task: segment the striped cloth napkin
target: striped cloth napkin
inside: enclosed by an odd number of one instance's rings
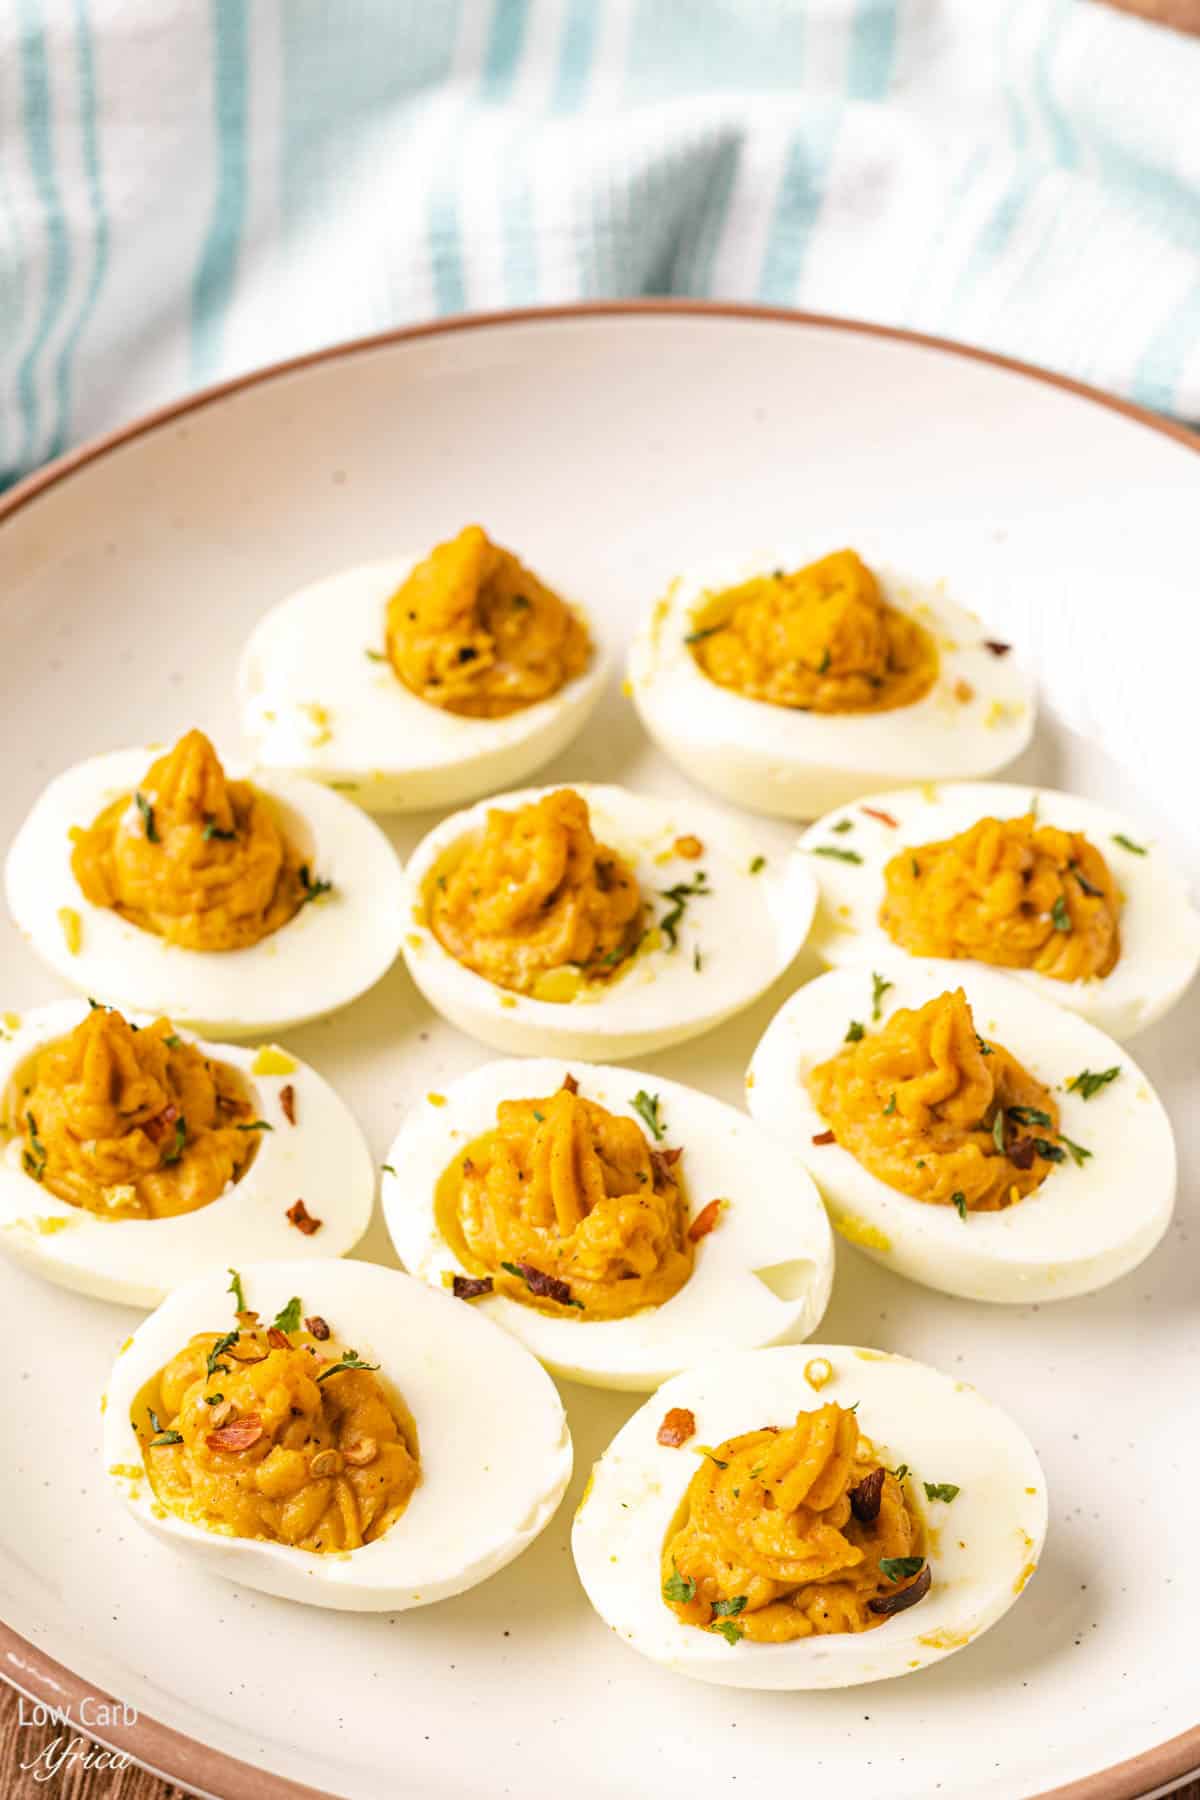
[[[0,485],[84,437],[195,385],[331,341],[436,314],[603,296],[683,293],[766,301],[909,326],[1010,352],[1185,418],[1200,419],[1200,44],[1082,0],[10,0],[0,11]]]

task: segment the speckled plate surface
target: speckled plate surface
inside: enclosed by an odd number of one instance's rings
[[[935,345],[811,320],[674,306],[479,321],[340,350],[158,416],[8,497],[0,512],[4,764],[0,832],[5,843],[45,779],[81,756],[200,725],[234,744],[233,668],[252,622],[293,587],[480,521],[589,607],[608,645],[620,652],[640,611],[678,571],[811,528],[937,579],[1033,660],[1042,686],[1043,720],[1014,777],[1105,798],[1166,835],[1194,878],[1200,866],[1200,813],[1195,804],[1195,523],[1200,514],[1200,459],[1186,438],[1065,386]],[[1038,1310],[957,1302],[903,1282],[843,1245],[822,1339],[895,1348],[974,1382],[1025,1426],[1051,1485],[1051,1527],[1041,1570],[1019,1605],[981,1641],[942,1666],[876,1688],[806,1695],[713,1692],[656,1669],[612,1639],[583,1598],[567,1550],[571,1500],[637,1398],[564,1387],[578,1454],[569,1504],[526,1556],[476,1591],[421,1613],[365,1618],[308,1611],[215,1581],[145,1537],[111,1504],[100,1478],[98,1393],[134,1314],[60,1291],[0,1262],[0,1307],[7,1325],[5,1404],[0,1410],[0,1672],[45,1699],[107,1690],[134,1704],[142,1721],[106,1732],[162,1771],[228,1800],[313,1789],[359,1798],[507,1793],[595,1800],[653,1788],[657,1797],[758,1793],[801,1776],[850,1800],[996,1800],[1061,1790],[1076,1800],[1118,1800],[1162,1790],[1200,1763],[1193,1639],[1194,1496],[1200,1481],[1196,1079],[1199,1056],[1195,996],[1135,1044],[1174,1117],[1182,1155],[1181,1205],[1167,1241],[1137,1273],[1100,1294]],[[361,1002],[287,1040],[345,1093],[381,1155],[406,1107],[489,1054],[430,1015],[400,964]],[[547,776],[620,782],[685,799],[688,783],[651,749],[615,679],[594,722]],[[720,1030],[643,1064],[738,1102],[744,1063],[773,1010],[808,969],[802,960],[762,1003]],[[2,1006],[19,1010],[61,992],[5,923]],[[433,821],[423,815],[394,828],[404,853]],[[362,1253],[389,1260],[378,1217]],[[767,855],[791,832],[757,825]]]

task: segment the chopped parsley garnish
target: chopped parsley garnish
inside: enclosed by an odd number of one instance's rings
[[[952,1502],[961,1491],[959,1485],[948,1483],[935,1483],[923,1482],[926,1498],[931,1501]]]
[[[812,854],[840,860],[852,864],[861,864],[863,860],[862,856],[856,851],[828,845],[820,845],[813,848]]]
[[[333,883],[330,881],[313,878],[307,864],[302,864],[299,870],[299,874],[303,890],[301,905],[306,904],[332,891]]]
[[[1072,924],[1067,903],[1063,895],[1059,895],[1055,900],[1051,910],[1051,917],[1055,931],[1066,933],[1072,931]]]
[[[744,1632],[734,1621],[728,1618],[721,1618],[713,1623],[711,1629],[721,1634],[729,1645],[734,1646],[742,1640]]]
[[[389,1163],[380,1164],[381,1168],[381,1171],[394,1176],[396,1173],[394,1166]]]
[[[720,1600],[712,1603],[712,1618],[727,1617],[735,1617],[743,1611],[747,1604],[747,1595],[738,1595],[726,1601]]]
[[[1006,1149],[1004,1125],[1004,1114],[1002,1109],[998,1109],[995,1116],[991,1133],[996,1150],[1001,1155],[1006,1154]]]
[[[695,1595],[696,1585],[694,1578],[681,1577],[674,1558],[672,1558],[672,1572],[663,1585],[663,1595],[666,1600],[679,1604],[691,1603]]]
[[[299,1296],[292,1296],[285,1305],[277,1314],[273,1322],[276,1329],[286,1332],[291,1332],[299,1329],[302,1312],[302,1303]]]
[[[249,1122],[240,1122],[235,1125],[236,1130],[245,1132],[264,1131],[273,1131],[274,1127],[264,1120],[257,1119]]]
[[[910,868],[913,878],[919,878],[920,872],[920,865],[915,857],[910,857]]]
[[[545,1115],[534,1107],[533,1112],[533,1117],[535,1121],[539,1123],[544,1122]]]
[[[925,1562],[924,1556],[907,1556],[909,1557],[887,1558],[880,1559],[879,1570],[888,1581],[896,1582],[918,1574]]]
[[[1084,893],[1092,897],[1103,898],[1103,890],[1089,881],[1075,861],[1071,861],[1068,866],[1070,873],[1074,875],[1076,882]]]
[[[661,1141],[665,1135],[665,1125],[660,1116],[660,1098],[658,1094],[650,1095],[644,1090],[639,1090],[632,1100],[632,1107],[643,1120],[656,1141]]]
[[[884,994],[891,989],[894,984],[877,973],[872,972],[872,1020],[878,1022],[881,1017],[881,1004]]]
[[[889,1100],[883,1111],[883,1116],[892,1116],[896,1111],[896,1095],[894,1091],[890,1095]]]
[[[144,823],[145,837],[149,843],[159,843],[159,836],[155,820],[154,807],[139,790],[135,795],[136,804]]]
[[[511,600],[511,604],[514,609],[521,610],[528,610],[532,604],[526,595],[514,595]]]
[[[224,1352],[239,1341],[239,1332],[235,1329],[219,1338],[209,1352],[206,1361],[206,1372],[209,1379],[219,1370],[226,1373],[230,1372],[228,1363],[222,1363],[219,1359]]]
[[[673,903],[659,921],[659,927],[668,939],[669,948],[674,951],[678,942],[678,928],[689,900],[694,897],[704,897],[711,893],[705,871],[701,870],[696,875],[692,883],[678,883],[670,889],[660,891],[661,897]]]
[[[24,1152],[23,1165],[27,1173],[36,1181],[40,1183],[43,1179],[47,1162],[47,1149],[39,1137],[37,1123],[31,1111],[26,1111],[26,1122],[32,1149]]]
[[[204,1396],[204,1403],[211,1406],[215,1406],[223,1402],[225,1397],[223,1393],[218,1391],[211,1395]]]
[[[693,952],[693,967],[696,972],[700,972],[702,968],[702,953],[699,946],[695,946]]]
[[[955,1191],[951,1197],[951,1202],[961,1218],[965,1223],[968,1215],[965,1194],[961,1191]]]
[[[854,821],[847,817],[834,824],[830,829],[837,834],[844,834],[854,829]]]
[[[1065,1145],[1076,1167],[1083,1167],[1086,1161],[1092,1157],[1093,1153],[1088,1149],[1068,1138],[1062,1132],[1058,1133],[1061,1143]]]
[[[165,1047],[171,1050],[179,1048],[182,1040],[178,1034],[171,1034],[163,1039]]]
[[[162,1166],[172,1166],[180,1161],[187,1139],[187,1128],[185,1118],[181,1115],[175,1119],[173,1137],[171,1143],[164,1152],[162,1158]]]
[[[824,675],[828,670],[831,664],[831,652],[828,646],[826,646],[822,655],[821,661],[817,667],[816,672],[820,675]]]
[[[684,642],[689,645],[699,642],[723,628],[719,623],[692,631],[685,636]]]
[[[988,1056],[993,1054],[993,1047],[977,1034],[977,1044],[979,1051],[982,1056]]]
[[[906,1463],[902,1463],[895,1470],[889,1471],[898,1482],[903,1482],[910,1472],[909,1467]]]
[[[316,1378],[318,1384],[340,1371],[356,1369],[373,1371],[378,1369],[380,1365],[366,1362],[360,1359],[355,1350],[347,1350],[338,1362],[320,1371]]]
[[[719,1469],[724,1470],[728,1468],[728,1462],[717,1457],[713,1451],[707,1447],[699,1446],[699,1453],[715,1464]]]
[[[1063,1163],[1066,1159],[1066,1151],[1060,1146],[1042,1137],[1033,1138],[1034,1147],[1037,1154],[1045,1160],[1055,1163]]]
[[[153,1435],[151,1439],[151,1447],[178,1444],[183,1442],[182,1434],[176,1430],[163,1428],[154,1409],[147,1408],[148,1415]]]
[[[865,1034],[865,1026],[859,1021],[852,1019],[849,1023],[848,1028],[843,1041],[849,1043],[861,1041]]]
[[[368,659],[374,662],[386,662],[388,659],[385,652],[370,648],[366,648],[364,653]]]
[[[1085,1069],[1066,1083],[1067,1091],[1078,1092],[1082,1100],[1087,1101],[1121,1074],[1121,1065],[1115,1065],[1107,1070],[1096,1072]]]
[[[753,875],[759,873],[766,866],[767,858],[761,854],[755,856],[751,861],[749,868],[749,873]]]
[[[1026,1126],[1053,1127],[1053,1122],[1050,1115],[1038,1109],[1020,1106],[1012,1106],[1007,1109],[1007,1116],[1019,1125]]]
[[[231,1277],[231,1281],[227,1291],[235,1298],[235,1312],[240,1313],[247,1310],[246,1301],[241,1277],[239,1272],[230,1266],[227,1271]]]
[[[217,840],[222,841],[235,841],[237,836],[236,829],[225,830],[217,826],[210,817],[204,824],[202,836],[205,841]]]
[[[1121,847],[1132,853],[1143,856],[1148,855],[1148,849],[1138,844],[1122,833],[1114,833],[1111,840]]]

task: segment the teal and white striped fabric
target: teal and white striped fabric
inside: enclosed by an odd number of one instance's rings
[[[1184,417],[1200,418],[1200,44],[1081,0],[8,0],[0,10],[0,481],[8,481],[82,438],[194,385],[333,340],[436,314],[600,296],[683,293],[761,300],[897,323],[1002,349]]]

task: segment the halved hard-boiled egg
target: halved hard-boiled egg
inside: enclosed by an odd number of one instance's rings
[[[917,963],[894,957],[879,970],[839,969],[818,977],[792,996],[773,1020],[754,1054],[746,1084],[752,1116],[806,1161],[839,1231],[879,1263],[932,1288],[971,1299],[1018,1302],[1063,1298],[1100,1288],[1136,1267],[1160,1241],[1173,1215],[1177,1161],[1170,1122],[1149,1081],[1119,1045],[1081,1018],[992,971],[949,963]]]
[[[1182,877],[1160,843],[1107,807],[1072,794],[1001,784],[930,784],[877,796],[837,810],[810,827],[800,842],[821,882],[821,900],[810,943],[827,964],[872,964],[895,952],[995,966],[1045,998],[1082,1016],[1121,1040],[1132,1036],[1165,1013],[1180,997],[1200,964],[1200,921]]]
[[[243,654],[238,677],[242,723],[262,765],[308,776],[336,787],[373,812],[398,812],[453,805],[520,781],[564,748],[582,728],[603,687],[606,665],[582,615],[477,526],[470,526],[423,558],[407,557],[347,570],[306,587],[271,610],[258,624]]]
[[[807,858],[798,853],[764,856],[749,828],[691,805],[635,794],[614,785],[520,791],[444,819],[414,850],[407,869],[403,952],[414,980],[434,1008],[464,1031],[503,1051],[581,1056],[632,1056],[694,1037],[750,1004],[788,966],[805,940],[816,890]]]
[[[484,1310],[559,1375],[610,1388],[649,1389],[687,1365],[719,1350],[801,1339],[815,1329],[828,1301],[833,1272],[832,1241],[817,1192],[797,1155],[775,1142],[742,1113],[690,1088],[622,1068],[532,1060],[496,1062],[475,1070],[412,1112],[392,1145],[384,1171],[383,1208],[393,1242],[408,1271]]]
[[[7,858],[6,881],[11,914],[38,954],[72,986],[122,1005],[216,1031],[247,1037],[332,1011],[356,998],[384,974],[395,957],[402,928],[400,863],[383,833],[352,804],[318,784],[280,775],[230,779],[205,735],[193,729],[165,754],[146,748],[106,753],[73,767],[50,783],[19,830]]]
[[[553,1517],[570,1475],[573,1449],[562,1404],[549,1377],[516,1342],[456,1302],[393,1270],[354,1261],[320,1261],[301,1266],[277,1262],[243,1268],[232,1300],[221,1275],[202,1278],[173,1293],[122,1348],[104,1401],[104,1459],[109,1479],[140,1525],[217,1576],[288,1599],[344,1610],[398,1611],[445,1599],[479,1583],[517,1557]]]
[[[0,1250],[57,1284],[113,1301],[149,1308],[199,1272],[242,1261],[329,1258],[347,1253],[367,1229],[374,1199],[375,1169],[361,1130],[338,1095],[314,1070],[277,1046],[246,1047],[202,1042],[168,1019],[123,1014],[96,1003],[70,999],[9,1018],[0,1039]]]
[[[680,1674],[721,1685],[766,1689],[837,1688],[901,1675],[938,1661],[972,1641],[1008,1610],[1034,1572],[1046,1530],[1047,1500],[1042,1469],[1024,1433],[972,1387],[904,1357],[861,1348],[805,1345],[747,1351],[712,1359],[667,1383],[623,1426],[595,1466],[575,1520],[572,1544],[579,1576],[595,1609],[621,1640]]]
[[[790,818],[808,818],[878,789],[929,778],[982,775],[1002,767],[1026,748],[1034,722],[1034,687],[1007,645],[988,638],[980,621],[941,591],[888,568],[870,567],[848,548],[809,562],[784,550],[764,562],[737,562],[677,581],[644,619],[628,663],[634,701],[649,734],[687,774],[737,805]]]

